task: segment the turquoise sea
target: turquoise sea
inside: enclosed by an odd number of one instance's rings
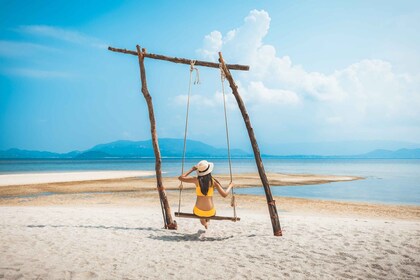
[[[420,160],[400,160],[344,159],[263,159],[265,168],[267,172],[298,174],[352,175],[364,177],[367,179],[355,181],[303,186],[277,187],[273,186],[272,190],[273,196],[282,196],[347,201],[373,202],[377,203],[415,205],[420,205]],[[0,174],[42,172],[84,171],[103,170],[154,170],[154,159],[122,159],[88,160],[43,159],[45,160],[0,160]],[[233,173],[257,172],[254,159],[232,159]],[[173,176],[181,173],[181,159],[162,159],[164,176]],[[228,173],[228,163],[226,159],[211,159],[215,164],[214,174]],[[253,188],[236,189],[236,193],[264,195],[262,187],[257,186]],[[186,163],[186,168],[192,167],[200,159],[189,159]]]

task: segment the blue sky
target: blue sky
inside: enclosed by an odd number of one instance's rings
[[[227,62],[251,65],[248,73],[233,72],[246,105],[263,152],[280,154],[291,152],[319,153],[319,145],[330,146],[334,143],[393,141],[400,143],[420,143],[420,41],[420,1],[253,1],[133,1],[0,1],[0,150],[14,147],[61,152],[86,149],[94,145],[122,139],[141,140],[150,138],[147,110],[140,89],[138,62],[134,56],[108,52],[107,46],[134,49],[137,43],[152,53],[196,59],[214,60],[221,49]],[[182,138],[189,73],[188,66],[159,61],[146,60],[149,89],[153,97],[160,137]],[[193,87],[189,137],[219,147],[225,146],[220,79],[218,69],[200,69],[201,85]],[[233,147],[249,149],[246,130],[233,98],[229,94],[228,105]]]

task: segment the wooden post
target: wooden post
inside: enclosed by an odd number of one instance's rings
[[[245,123],[252,146],[258,171],[265,191],[269,211],[273,229],[274,236],[282,236],[282,232],[280,223],[275,203],[275,200],[273,200],[269,184],[264,168],[259,149],[253,129],[250,120],[249,116],[246,110],[245,105],[238,91],[237,86],[234,81],[232,76],[223,59],[221,51],[219,54],[219,61],[221,64],[226,78],[229,82],[233,94],[237,102]]]
[[[147,103],[151,127],[151,131],[153,147],[155,156],[155,166],[157,185],[163,213],[164,217],[165,228],[172,229],[177,229],[176,221],[172,219],[170,207],[167,198],[163,184],[162,180],[161,163],[161,156],[158,142],[158,138],[156,130],[156,126],[153,107],[152,99],[148,91],[146,77],[144,62],[144,54],[147,52],[143,48],[142,52],[137,44],[137,52],[140,68],[141,90]]]

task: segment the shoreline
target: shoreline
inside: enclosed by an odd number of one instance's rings
[[[132,179],[141,181],[138,187],[151,189],[150,185],[155,181],[155,171],[143,170],[102,170],[98,171],[88,171],[44,172],[22,173],[16,173],[0,174],[0,191],[6,187],[10,187],[46,185],[58,183],[64,183],[62,184],[106,181]],[[281,186],[309,185],[316,184],[322,184],[332,182],[339,182],[365,179],[358,176],[336,175],[302,174],[271,173],[267,173],[270,185]],[[235,182],[235,186],[240,187],[252,187],[261,185],[260,179],[257,173],[240,173],[233,176]],[[176,176],[163,176],[164,183],[166,189],[178,189],[179,182]],[[230,179],[229,175],[223,174],[213,174],[222,182],[229,181]]]
[[[0,186],[0,206],[47,206],[68,205],[79,206],[83,205],[98,206],[105,204],[120,207],[138,207],[144,204],[154,206],[159,204],[158,192],[156,190],[156,180],[152,171],[99,171],[97,172],[68,172],[44,173],[42,177],[48,179],[48,175],[55,181],[58,177],[62,179],[72,179],[64,182],[37,183],[37,178],[29,184]],[[408,220],[420,220],[420,206],[414,205],[395,204],[354,201],[329,200],[317,198],[304,198],[280,196],[273,196],[277,203],[278,212],[312,213],[329,214],[342,216],[379,217]],[[364,179],[360,177],[349,176],[267,173],[270,185],[279,188],[283,186],[302,186],[335,182],[344,182]],[[261,209],[266,210],[265,195],[241,194],[236,194],[241,208],[256,210]],[[169,203],[173,209],[177,209],[179,181],[176,177],[162,177]],[[260,179],[257,173],[244,173],[234,175],[235,188],[247,188],[261,185]],[[192,204],[195,198],[194,185],[186,184],[183,193],[185,202]],[[214,174],[223,185],[227,185],[230,179],[229,175]],[[218,208],[223,208],[227,202],[217,196],[213,198]],[[28,173],[23,177],[26,181],[30,180],[35,173]],[[144,176],[123,178],[130,175]],[[87,176],[90,180],[84,180]],[[40,174],[36,172],[35,177]]]
[[[0,207],[9,206],[20,206],[24,207],[33,206],[47,207],[52,206],[80,206],[99,207],[105,205],[119,207],[141,207],[145,205],[152,207],[159,206],[158,192],[156,190],[156,182],[154,177],[145,177],[141,178],[126,178],[99,180],[75,181],[0,187]],[[420,220],[420,206],[410,205],[359,202],[278,196],[274,196],[279,213],[292,213],[329,215],[349,217],[372,218],[383,218],[407,220]],[[342,176],[287,174],[278,174],[268,173],[270,184],[294,185],[297,187],[308,184],[346,181],[360,179],[356,177]],[[239,210],[266,211],[266,201],[264,195],[236,194]],[[177,209],[178,195],[178,181],[176,177],[164,177],[163,179],[169,203],[172,209]],[[259,181],[258,174],[237,174],[234,178],[238,188],[245,188]],[[194,186],[184,186],[183,201],[189,208],[195,202]],[[226,199],[214,196],[215,205],[222,211],[229,211],[228,203]],[[216,175],[223,186],[229,182],[229,175]]]
[[[153,176],[155,171],[131,170],[111,171],[105,170],[100,170],[98,171],[81,171],[49,172],[40,172],[16,173],[0,174],[0,187],[7,186],[30,185],[57,183],[77,182],[116,179]]]
[[[152,172],[146,171],[101,171],[97,172],[68,172],[46,173],[35,173],[4,175],[0,175],[0,206],[4,199],[15,199],[48,195],[65,194],[91,194],[132,192],[155,191],[156,187],[156,180]],[[271,186],[279,187],[284,186],[301,186],[319,184],[323,184],[333,182],[343,182],[364,179],[360,177],[350,176],[295,174],[267,173],[267,175]],[[260,179],[257,173],[244,173],[234,175],[235,188],[247,188],[261,185]],[[165,188],[168,192],[179,190],[179,180],[175,177],[163,177],[163,181]],[[230,175],[216,174],[216,176],[222,185],[227,185],[230,180]],[[193,190],[194,186],[187,183],[184,187],[184,191]],[[12,181],[17,178],[21,180]]]

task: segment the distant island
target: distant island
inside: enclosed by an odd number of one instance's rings
[[[118,158],[150,158],[154,157],[153,145],[151,140],[139,141],[120,140],[120,141],[97,145],[85,151],[74,151],[67,153],[54,153],[46,151],[35,151],[16,149],[16,148],[3,151],[0,151],[0,158],[6,159],[51,159],[55,158],[62,159],[95,159]],[[199,141],[187,140],[186,145],[187,146],[186,157],[194,157],[223,158],[227,157],[227,149],[214,147]],[[170,157],[177,158],[182,157],[183,151],[183,139],[162,138],[158,140],[162,157]],[[239,149],[231,149],[231,153],[232,157],[241,158],[252,157],[252,154]]]
[[[154,158],[154,153],[151,140],[137,141],[122,140],[104,144],[100,144],[84,151],[74,151],[67,153],[56,153],[45,151],[40,151],[24,150],[16,148],[0,151],[0,159],[90,159],[143,158]],[[341,158],[358,159],[420,159],[420,149],[401,149],[393,151],[390,150],[378,149],[365,154],[340,156],[340,155],[333,156],[313,155],[274,155],[262,154],[263,158],[289,159],[293,158],[298,159],[337,159]],[[187,148],[186,157],[191,158],[199,158],[203,157],[210,158],[227,158],[227,149],[214,147],[199,141],[187,140]],[[183,139],[159,138],[159,144],[162,157],[171,158],[177,158],[182,157],[183,149]],[[234,158],[252,158],[254,154],[238,149],[231,149],[231,156]]]

